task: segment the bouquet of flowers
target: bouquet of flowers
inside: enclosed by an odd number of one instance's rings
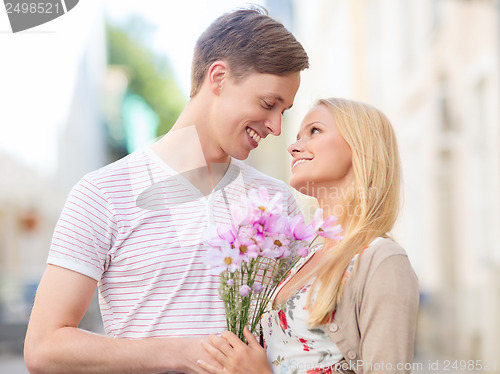
[[[282,195],[278,193],[272,199],[264,186],[256,190],[251,190],[247,202],[247,212],[231,206],[232,223],[215,227],[205,240],[209,247],[207,254],[207,261],[214,275],[220,274],[219,294],[225,305],[227,328],[245,341],[242,330],[246,324],[254,334],[259,321],[266,308],[271,295],[293,266],[297,260],[308,255],[310,245],[318,236],[339,239],[342,228],[336,222],[337,218],[333,216],[323,220],[322,208],[317,210],[311,223],[306,225],[301,214],[291,217],[283,213]]]

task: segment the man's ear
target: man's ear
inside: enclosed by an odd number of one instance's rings
[[[229,68],[226,62],[218,60],[213,63],[209,68],[207,75],[208,84],[210,89],[214,94],[219,95],[223,88],[224,82],[228,76]]]

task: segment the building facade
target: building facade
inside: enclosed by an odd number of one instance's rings
[[[310,56],[311,68],[302,74],[302,82],[292,113],[285,118],[283,144],[273,146],[281,150],[294,139],[300,120],[318,97],[339,96],[371,103],[387,114],[397,131],[404,173],[404,199],[395,235],[406,249],[419,278],[422,293],[417,342],[417,356],[454,360],[496,360],[500,355],[500,252],[497,244],[500,239],[500,2],[493,0],[318,0],[312,1],[290,0],[293,10],[293,31]],[[284,180],[288,178],[290,168],[284,166]]]

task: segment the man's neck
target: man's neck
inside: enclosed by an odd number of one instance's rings
[[[167,164],[177,172],[181,174],[205,195],[209,194],[222,179],[230,163],[230,156],[220,152],[218,155],[210,154],[210,147],[202,143],[197,127],[195,124],[197,119],[186,110],[179,118],[176,123],[168,133],[158,141],[151,146],[152,150]]]

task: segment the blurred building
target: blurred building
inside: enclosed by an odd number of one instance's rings
[[[368,102],[378,107],[387,114],[397,131],[404,171],[404,199],[402,213],[396,229],[396,237],[407,250],[419,277],[422,295],[418,333],[417,355],[445,359],[496,361],[500,355],[500,253],[496,245],[500,242],[500,60],[500,2],[492,0],[318,0],[310,2],[290,0],[293,7],[294,22],[292,30],[307,49],[312,67],[302,75],[302,84],[284,133],[288,144],[292,142],[301,119],[317,97],[340,96]]]
[[[54,228],[70,189],[84,174],[106,164],[108,160],[105,123],[100,105],[103,93],[102,81],[106,72],[106,56],[104,26],[104,16],[97,3],[79,5],[77,9],[61,18],[60,23],[52,27],[57,31],[26,35],[2,35],[5,48],[1,66],[8,67],[10,77],[2,77],[0,122],[2,135],[0,148],[0,353],[21,353],[29,315],[36,288],[46,266],[46,260]],[[89,326],[93,316],[89,315],[83,323],[85,327]],[[65,17],[75,17],[68,21],[69,29],[64,25]],[[29,71],[23,69],[26,62],[29,66]],[[38,47],[45,53],[38,54]]]
[[[126,66],[108,66],[107,48],[111,43],[107,37],[102,3],[94,1],[79,4],[75,10],[61,18],[59,23],[52,26],[54,31],[41,30],[30,35],[2,35],[2,51],[8,58],[0,60],[0,104],[2,108],[0,115],[1,134],[0,141],[0,284],[0,356],[5,353],[21,353],[30,311],[38,284],[46,267],[46,261],[54,229],[70,190],[84,175],[120,158],[157,138],[158,116],[144,98],[130,90],[130,69]],[[97,299],[95,298],[80,324],[81,328],[97,332],[103,332]],[[144,48],[135,48],[135,58],[146,61],[155,55]],[[165,78],[166,71],[159,71],[157,77],[146,77],[152,80]],[[176,87],[172,86],[173,103],[177,92]],[[115,46],[115,51],[131,54]],[[165,81],[160,80],[160,92]],[[149,63],[154,66],[159,62],[155,60]]]

